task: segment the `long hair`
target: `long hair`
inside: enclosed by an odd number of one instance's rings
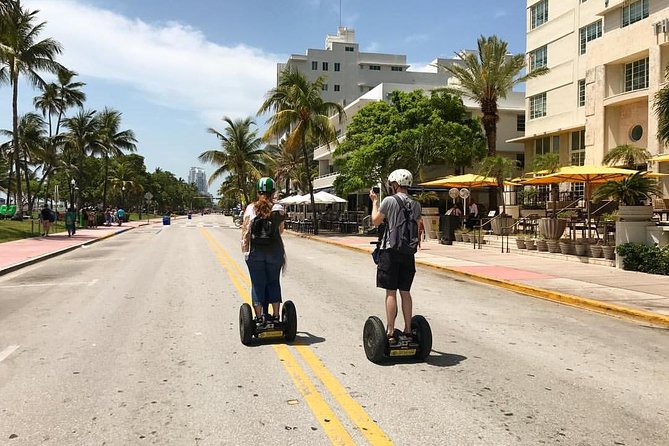
[[[273,205],[272,193],[259,192],[257,201],[254,204],[254,208],[255,214],[260,216],[263,218],[268,218],[271,213]]]

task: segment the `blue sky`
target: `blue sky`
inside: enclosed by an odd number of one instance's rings
[[[265,93],[275,85],[277,62],[285,62],[290,54],[304,54],[307,48],[323,48],[325,34],[334,34],[340,22],[340,0],[23,0],[30,8],[40,10],[40,19],[48,23],[44,34],[61,42],[65,49],[59,61],[79,74],[88,97],[85,107],[97,110],[110,106],[122,112],[124,127],[135,130],[139,141],[138,148],[150,170],[160,167],[186,179],[190,165],[204,167],[210,174],[214,168],[197,162],[198,153],[218,146],[216,139],[205,131],[210,126],[223,130],[221,116],[242,117],[255,115]],[[341,24],[355,29],[362,51],[403,54],[417,70],[439,56],[451,57],[456,50],[474,48],[478,35],[496,34],[508,42],[513,53],[525,52],[525,2],[520,0],[362,0],[341,0]],[[11,106],[9,87],[0,87],[0,128],[10,128]],[[21,85],[20,107],[22,114],[32,109],[32,99],[38,92]],[[266,117],[256,119],[262,129]],[[216,184],[209,191],[215,193]]]

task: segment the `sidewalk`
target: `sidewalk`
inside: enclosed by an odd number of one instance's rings
[[[499,248],[487,247],[473,249],[472,244],[456,242],[452,245],[440,245],[435,239],[422,243],[422,248],[416,255],[417,264],[434,268],[455,275],[490,284],[532,296],[605,313],[669,327],[669,277],[622,270],[612,267],[550,258],[550,255],[534,256],[511,253],[501,253]],[[316,236],[301,234],[294,235],[371,253],[375,237],[332,235],[328,234]]]
[[[125,223],[121,226],[99,226],[95,229],[78,229],[74,237],[68,237],[66,231],[44,237],[36,237],[0,243],[0,276],[29,265],[64,253],[78,248],[83,245],[87,245],[137,227],[150,224],[145,221],[133,221]],[[152,219],[151,223],[161,223],[162,219]]]

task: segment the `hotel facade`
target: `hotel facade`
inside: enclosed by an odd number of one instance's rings
[[[665,70],[669,62],[669,0],[527,0],[527,39],[528,71],[543,67],[549,68],[549,73],[526,82],[526,101],[527,119],[525,136],[508,141],[524,144],[526,160],[530,162],[537,155],[549,152],[559,153],[562,165],[601,165],[607,152],[617,146],[627,144],[647,148],[652,155],[662,154],[665,149],[657,141],[658,120],[653,109],[653,97],[666,83]],[[664,166],[650,163],[653,170],[658,171]]]

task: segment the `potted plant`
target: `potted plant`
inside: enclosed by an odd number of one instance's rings
[[[462,242],[463,240],[463,233],[462,229],[456,229],[455,232],[455,240],[458,242]]]
[[[539,236],[536,241],[536,246],[538,251],[543,252],[547,252],[548,250],[547,240],[543,237]]]
[[[525,240],[525,236],[521,234],[516,237],[516,244],[518,249],[526,249]]]
[[[587,242],[581,239],[577,239],[575,242],[574,246],[575,252],[577,256],[588,256],[589,253],[588,244]]]
[[[607,243],[608,244],[604,244],[600,247],[602,248],[602,253],[605,259],[610,260],[615,260],[615,246]]]
[[[602,246],[601,246],[598,241],[597,243],[593,243],[589,245],[590,256],[594,258],[599,258],[603,257],[603,253]]]
[[[560,252],[563,254],[571,254],[573,247],[572,249],[573,244],[569,238],[562,238],[559,240],[559,244]]]
[[[559,240],[548,239],[546,240],[548,252],[553,253],[560,253],[560,251]]]
[[[529,250],[536,250],[537,248],[536,243],[535,245],[536,240],[533,238],[527,238],[525,241],[526,249]]]
[[[651,205],[645,205],[644,200],[650,200],[652,195],[662,195],[655,179],[644,176],[640,171],[632,175],[627,177],[619,181],[608,181],[598,188],[593,197],[596,201],[609,198],[619,202],[619,208],[617,216],[619,221],[646,221],[651,219],[653,215],[653,209]]]
[[[461,233],[462,241],[465,242],[469,242],[470,240],[470,233],[467,231],[462,231]]]

